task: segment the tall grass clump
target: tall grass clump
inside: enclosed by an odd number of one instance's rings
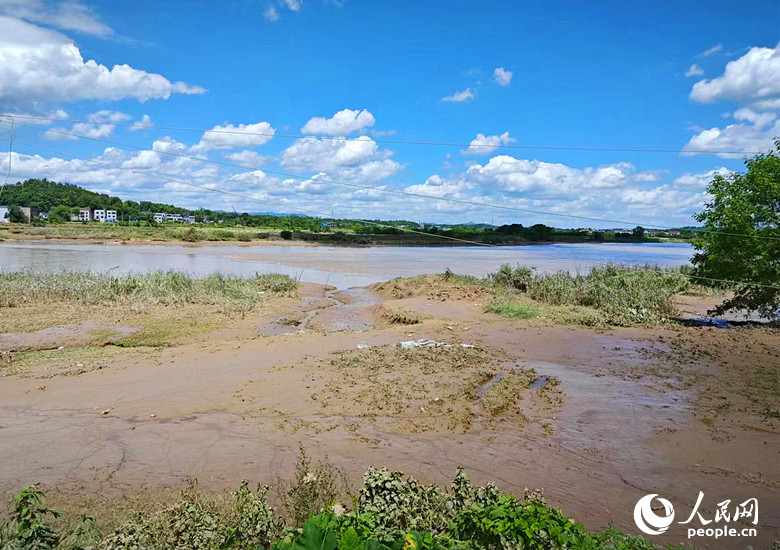
[[[532,305],[518,303],[513,301],[503,299],[495,298],[485,305],[484,311],[488,313],[492,313],[515,319],[530,319],[538,316],[538,309]]]
[[[526,293],[533,300],[556,306],[584,306],[594,308],[602,313],[607,324],[623,326],[639,323],[657,323],[676,315],[676,311],[670,300],[672,296],[686,292],[691,286],[690,279],[681,269],[647,265],[643,266],[632,266],[609,264],[605,266],[594,266],[586,273],[575,274],[565,271],[547,274],[535,274],[525,267],[512,268],[506,264],[488,278],[499,287],[509,287]]]
[[[226,302],[237,302],[251,305],[263,299],[265,294],[289,294],[297,288],[297,283],[288,276],[277,274],[256,274],[253,278],[244,279],[233,275],[211,274],[203,278],[195,278],[185,273],[174,271],[158,271],[140,274],[115,275],[105,272],[75,271],[65,271],[54,273],[37,273],[29,271],[0,271],[0,307],[16,307],[27,305],[62,303],[93,304],[123,302],[170,305],[183,304],[216,304]]]

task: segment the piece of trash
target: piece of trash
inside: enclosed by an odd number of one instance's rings
[[[709,326],[717,328],[731,328],[728,320],[716,318],[708,317],[700,317],[687,320],[687,321],[698,326]]]
[[[111,409],[106,409],[100,412],[101,415],[105,415],[109,414],[109,413]]]
[[[60,346],[56,349],[61,350],[65,349],[64,348],[64,346]]]
[[[420,340],[401,341],[400,344],[401,348],[408,349],[422,347],[452,347],[450,345],[432,340],[426,339],[418,339]]]
[[[76,367],[82,367],[85,365],[82,363],[78,363],[77,362]]]
[[[370,347],[369,345],[362,343],[361,343],[357,345],[357,349],[369,349]]]
[[[475,348],[475,346],[471,344],[460,343],[460,348],[471,349]]]
[[[157,415],[153,413],[151,415],[150,413],[150,418],[156,418]]]

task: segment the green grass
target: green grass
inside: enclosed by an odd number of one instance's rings
[[[488,313],[492,313],[515,319],[530,319],[538,316],[538,309],[531,305],[523,304],[503,299],[494,299],[484,306],[484,310]]]
[[[236,227],[229,230],[205,225],[194,226],[142,226],[111,224],[87,224],[74,223],[70,224],[48,224],[44,226],[20,225],[11,227],[0,227],[0,238],[13,238],[14,235],[55,240],[62,239],[73,239],[139,241],[177,241],[192,242],[209,241],[213,242],[228,241],[250,241],[256,239],[267,239],[272,236],[278,236],[279,230],[270,229],[263,233],[258,233],[257,228],[247,227]]]
[[[0,309],[34,304],[70,303],[87,304],[125,302],[141,305],[156,304],[168,305],[183,304],[207,304],[238,303],[250,306],[263,299],[265,294],[291,294],[297,287],[297,283],[287,275],[271,274],[258,274],[251,278],[245,279],[230,275],[212,274],[202,278],[195,278],[182,272],[170,271],[161,271],[132,275],[113,275],[109,273],[66,271],[55,273],[37,273],[29,271],[1,271],[0,276]]]
[[[594,266],[589,272],[573,274],[567,271],[545,274],[534,274],[530,269],[522,267],[512,268],[506,264],[489,277],[495,288],[526,295],[534,301],[552,306],[587,307],[598,311],[606,324],[624,326],[640,323],[657,323],[675,316],[676,312],[670,300],[672,296],[686,292],[692,287],[689,278],[680,268],[667,268],[655,266],[629,266],[609,264],[605,266]],[[509,314],[517,305],[511,306],[512,302],[498,301],[493,305],[494,313]]]

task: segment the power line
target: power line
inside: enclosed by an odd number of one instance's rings
[[[317,178],[317,182],[344,186],[418,198],[434,200],[464,205],[527,213],[587,221],[593,221],[611,223],[630,227],[635,226],[651,227],[661,229],[671,229],[672,227],[654,223],[618,220],[553,212],[451,198],[429,195],[402,190],[341,181],[323,178]],[[262,170],[263,172],[301,181],[307,181],[312,178],[245,164],[218,160],[168,151],[158,151],[140,146],[132,145],[70,132],[58,131],[31,125],[17,124],[23,127],[38,130],[77,137],[120,147],[125,147],[142,151],[149,151],[170,156],[195,160],[208,163],[248,170]],[[692,228],[692,232],[708,234],[716,234],[739,237],[780,241],[780,237],[775,237],[759,235],[752,235]]]
[[[448,142],[417,140],[405,140],[377,139],[370,137],[374,142],[386,144],[405,145],[414,145],[500,149],[531,150],[551,150],[568,151],[662,153],[756,155],[760,151],[732,151],[728,150],[641,148],[598,147],[562,146],[528,145],[498,144],[477,144],[457,142]],[[338,137],[309,134],[302,134],[271,132],[251,132],[236,130],[220,130],[200,128],[169,126],[163,126],[148,124],[112,122],[97,122],[93,120],[75,119],[69,119],[23,115],[12,115],[19,118],[59,122],[101,124],[140,129],[151,129],[241,135],[245,136],[297,138],[313,137],[324,140],[347,142],[352,141],[364,141],[359,138]]]
[[[16,141],[25,145],[63,155],[90,163],[107,166],[114,169],[127,171],[136,174],[141,174],[150,177],[182,184],[201,189],[271,205],[279,206],[327,218],[327,214],[313,210],[296,207],[241,194],[200,185],[187,181],[138,170],[123,167],[100,161],[89,159],[68,153],[32,144]],[[473,245],[492,248],[502,248],[501,246],[488,243],[483,243],[444,235],[427,233],[407,228],[403,228],[366,220],[358,220],[342,218],[346,221],[354,221],[374,226],[390,228],[427,236],[462,242]],[[737,285],[745,285],[780,290],[779,286],[706,277],[687,274],[686,277],[690,278]],[[613,262],[603,262],[573,258],[566,258],[590,263],[596,265],[611,265]],[[525,253],[545,255],[540,253],[531,251]]]

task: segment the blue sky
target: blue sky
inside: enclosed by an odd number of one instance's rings
[[[401,218],[442,222],[482,221],[602,226],[611,224],[442,202],[435,196],[532,210],[661,225],[687,224],[706,199],[705,185],[715,172],[741,169],[743,153],[771,148],[773,135],[780,135],[780,3],[752,2],[749,10],[732,2],[597,2],[373,2],[354,0],[239,0],[220,2],[145,2],[0,0],[0,112],[62,120],[17,119],[11,181],[36,176],[67,181],[127,198],[161,200],[191,207],[294,212],[299,208],[347,217]],[[493,148],[490,144],[575,147],[734,151],[738,154],[688,154]],[[414,145],[381,140],[474,143],[482,147]],[[263,203],[189,187],[184,182],[254,197]],[[401,196],[354,185],[406,191],[431,198]],[[241,165],[232,167],[164,152]],[[0,138],[9,136],[10,124],[0,123]],[[199,131],[168,130],[159,126],[195,128]],[[91,136],[121,144],[113,145],[78,136]],[[156,128],[129,128],[120,124],[142,124]],[[8,153],[2,153],[0,167],[7,167]],[[204,133],[214,128],[236,133]]]

